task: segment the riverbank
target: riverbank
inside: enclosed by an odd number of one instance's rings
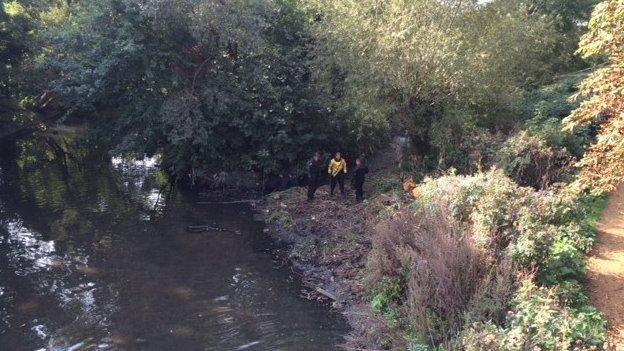
[[[362,334],[370,318],[377,318],[370,314],[369,300],[363,283],[367,258],[371,248],[371,234],[380,214],[389,206],[396,203],[388,192],[400,186],[399,176],[386,171],[378,171],[372,173],[367,182],[367,200],[357,204],[353,191],[349,191],[346,199],[339,195],[330,196],[328,185],[320,187],[313,202],[306,202],[306,188],[296,187],[269,195],[266,202],[258,205],[257,209],[264,215],[267,225],[265,231],[270,238],[285,247],[284,256],[301,275],[301,279],[306,289],[301,293],[304,297],[325,302],[345,315],[351,328],[351,332],[346,338],[347,347],[362,344]]]
[[[487,350],[562,349],[595,350],[604,349],[606,323],[601,314],[589,304],[582,282],[584,278],[584,255],[590,250],[595,232],[595,214],[601,207],[602,199],[572,192],[562,185],[539,191],[520,186],[503,172],[494,168],[487,172],[466,176],[450,173],[434,178],[427,178],[413,189],[404,189],[401,175],[385,171],[373,173],[368,183],[369,197],[365,203],[356,204],[351,193],[347,199],[329,196],[327,187],[322,187],[315,202],[307,203],[304,188],[295,188],[270,195],[264,204],[259,205],[267,223],[266,233],[276,241],[285,244],[285,256],[301,274],[308,298],[328,301],[347,317],[351,330],[346,339],[346,349],[426,350],[433,344],[452,350]]]

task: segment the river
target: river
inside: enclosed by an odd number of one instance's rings
[[[93,155],[81,147],[71,148],[54,138],[33,139],[2,145],[0,164],[0,350],[66,350],[335,350],[347,328],[343,319],[327,307],[300,297],[301,287],[294,273],[276,259],[272,245],[262,231],[263,223],[255,221],[250,207],[242,205],[196,205],[197,195],[172,188],[152,160],[138,162]],[[202,224],[222,229],[198,233],[188,233],[185,226]]]

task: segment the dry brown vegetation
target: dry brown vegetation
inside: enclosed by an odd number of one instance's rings
[[[407,322],[421,335],[427,335],[431,344],[449,344],[452,338],[461,328],[467,313],[475,320],[501,319],[508,306],[513,290],[513,277],[507,267],[498,275],[493,263],[475,244],[470,234],[464,231],[458,222],[440,208],[433,211],[403,211],[390,220],[379,225],[372,239],[373,245],[368,266],[371,271],[371,282],[379,281],[386,277],[396,278],[404,286],[406,298],[399,307]],[[403,272],[403,276],[394,276],[399,272]],[[401,340],[393,340],[396,345]],[[496,303],[482,304],[487,301]]]
[[[591,223],[585,221],[594,202],[556,189],[541,191],[520,187],[499,169],[470,176],[449,174],[405,187],[398,174],[374,174],[369,184],[371,195],[366,203],[360,205],[352,200],[329,196],[325,187],[320,189],[318,198],[312,203],[305,202],[305,189],[293,189],[272,195],[265,207],[272,237],[289,244],[289,258],[301,271],[313,297],[319,297],[317,286],[336,298],[334,304],[346,313],[353,329],[347,339],[348,347],[356,349],[424,350],[433,345],[449,349],[484,350],[566,349],[571,345],[577,345],[579,350],[591,349],[604,342],[604,318],[589,305],[577,280],[583,277],[583,253],[591,243]]]

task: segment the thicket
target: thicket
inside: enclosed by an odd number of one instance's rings
[[[576,172],[574,165],[584,153],[586,148],[595,137],[595,130],[589,127],[579,128],[573,132],[562,130],[562,120],[566,117],[578,106],[578,102],[570,101],[570,97],[578,91],[578,87],[581,81],[587,74],[582,72],[558,77],[555,82],[540,87],[527,94],[523,100],[523,121],[516,127],[517,131],[505,137],[501,137],[488,145],[481,142],[476,144],[474,153],[479,153],[483,162],[487,167],[496,166],[502,169],[519,184],[525,186],[531,186],[537,189],[545,188],[555,183],[570,181]]]
[[[573,53],[582,29],[578,24],[587,20],[593,1],[528,1],[498,0],[481,4],[477,1],[393,0],[388,1],[370,0],[351,2],[340,2],[328,0],[303,1],[303,7],[312,19],[308,27],[315,40],[312,72],[332,95],[337,116],[365,121],[364,128],[356,131],[360,140],[374,141],[381,128],[412,139],[412,152],[420,155],[426,169],[446,169],[450,166],[465,172],[476,170],[470,156],[484,145],[479,142],[494,138],[487,134],[508,133],[527,117],[525,99],[531,91],[562,73],[576,70],[584,66]]]
[[[584,257],[593,243],[596,220],[604,199],[573,190],[568,184],[576,178],[575,164],[587,165],[587,146],[593,164],[590,173],[582,169],[580,179],[587,186],[593,179],[609,190],[620,177],[620,161],[596,162],[605,153],[614,160],[620,151],[619,124],[620,111],[621,45],[622,1],[607,1],[598,7],[580,49],[587,56],[607,56],[609,67],[589,73],[568,73],[584,66],[572,58],[573,46],[563,37],[579,39],[581,24],[587,17],[591,2],[559,2],[559,10],[571,6],[558,17],[541,5],[554,2],[526,2],[496,1],[484,6],[473,3],[441,2],[364,1],[354,5],[321,0],[310,2],[308,10],[317,14],[311,30],[321,43],[317,48],[315,72],[331,91],[340,92],[334,102],[352,116],[365,116],[390,129],[398,127],[407,135],[429,168],[446,169],[449,165],[468,173],[494,166],[494,170],[469,176],[447,175],[425,181],[418,190],[419,198],[406,206],[400,196],[384,212],[372,235],[373,245],[368,264],[368,287],[373,311],[384,320],[385,327],[369,328],[372,343],[388,349],[543,350],[587,350],[604,348],[606,321],[590,304],[581,284],[585,269]],[[497,57],[489,56],[488,49],[501,47],[497,41],[509,34],[504,28],[523,35],[512,43],[518,48]],[[591,96],[589,101],[568,100],[580,87],[580,96]],[[566,14],[574,14],[565,26],[559,21]],[[574,111],[565,121],[572,130],[562,131],[562,121]],[[503,76],[509,79],[494,83],[488,79]],[[488,21],[480,21],[482,14],[489,13]],[[341,72],[343,79],[335,79],[334,71]],[[568,50],[557,51],[565,41]],[[496,30],[497,35],[487,36],[488,30]],[[565,57],[550,54],[563,52]],[[607,169],[608,177],[600,178]]]
[[[435,179],[427,178],[420,187],[421,196],[377,227],[368,264],[370,288],[374,310],[385,316],[391,332],[382,337],[373,334],[389,348],[418,350],[433,346],[448,349],[483,350],[576,350],[601,348],[604,342],[606,322],[598,311],[590,306],[581,284],[585,269],[584,256],[591,246],[595,233],[595,221],[602,204],[602,199],[578,194],[564,188],[539,191],[518,185],[499,169],[470,176],[446,175]]]
[[[115,153],[140,157],[160,152],[163,166],[175,179],[200,183],[242,172],[264,174],[301,170],[314,149],[330,152],[342,148],[351,159],[358,154],[371,154],[386,144],[393,134],[411,138],[412,152],[418,155],[425,169],[445,169],[451,166],[467,172],[477,169],[470,157],[498,132],[510,133],[524,117],[523,96],[555,75],[584,67],[572,53],[594,0],[534,0],[530,1],[496,0],[482,4],[476,1],[392,1],[266,0],[251,1],[174,0],[158,1],[116,0],[92,1],[6,0],[0,13],[0,57],[3,61],[1,84],[8,100],[18,107],[37,111],[35,126],[86,122],[92,127],[88,140]]]
[[[313,84],[309,67],[311,40],[304,29],[304,20],[293,2],[287,1],[142,1],[126,0],[80,1],[26,0],[3,2],[1,34],[9,36],[5,53],[11,53],[11,57],[0,56],[6,65],[16,60],[13,70],[23,72],[20,76],[21,89],[15,90],[11,100],[24,108],[32,107],[45,95],[46,107],[41,113],[53,116],[39,122],[72,124],[85,123],[90,126],[89,140],[100,148],[109,148],[111,153],[139,157],[162,154],[162,165],[175,179],[197,183],[212,182],[224,172],[270,174],[285,170],[297,171],[315,150],[333,151],[340,149],[356,154],[350,131],[356,126],[334,117],[326,101],[330,97]],[[13,84],[15,78],[2,77],[3,85]],[[28,30],[15,31],[19,24]]]

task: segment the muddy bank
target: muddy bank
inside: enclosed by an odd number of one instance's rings
[[[370,320],[376,318],[370,313],[369,302],[364,286],[366,278],[365,269],[367,258],[371,248],[371,232],[388,205],[393,202],[391,196],[383,193],[384,189],[371,184],[377,184],[373,179],[370,183],[368,199],[363,203],[355,203],[354,193],[349,193],[347,199],[340,196],[330,196],[327,185],[319,188],[316,198],[313,202],[306,202],[306,188],[294,188],[269,195],[267,201],[257,206],[257,210],[262,214],[267,225],[264,233],[278,243],[283,244],[283,255],[301,275],[301,279],[305,287],[304,296],[310,299],[316,299],[330,304],[347,317],[351,328],[350,334],[346,337],[348,346],[367,344],[363,339],[364,329],[371,327]]]

